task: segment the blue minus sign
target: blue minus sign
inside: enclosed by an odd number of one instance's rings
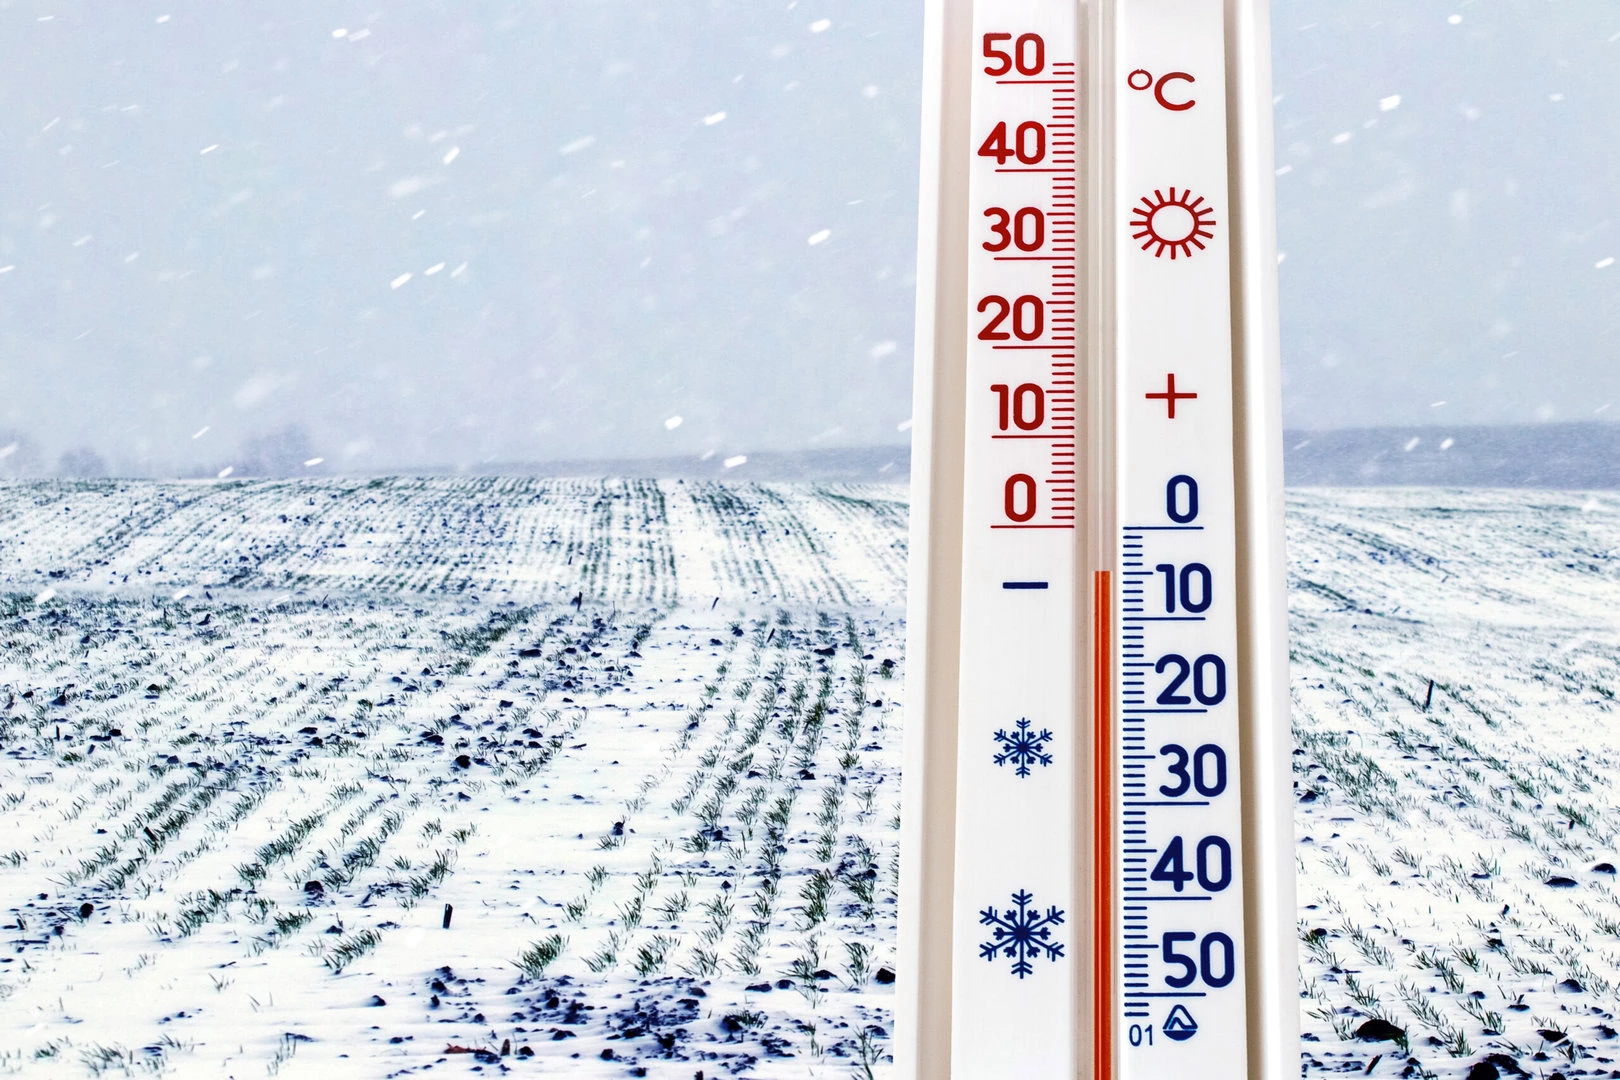
[[[1045,581],[1004,581],[1002,585],[1004,590],[1045,590],[1049,588],[1049,583]]]

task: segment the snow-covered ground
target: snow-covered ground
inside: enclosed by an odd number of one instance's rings
[[[1294,492],[1288,503],[1302,1005],[1307,1070],[1455,1077],[1620,1075],[1620,895],[1615,886],[1620,840],[1620,738],[1614,705],[1620,689],[1620,497],[1557,492],[1365,489]]]
[[[143,1073],[206,1077],[439,1075],[848,1077],[882,1073],[891,1025],[906,511],[903,488],[485,479],[12,485],[0,489],[0,1071],[43,1076]],[[1620,1003],[1619,736],[1609,729],[1620,677],[1620,499],[1556,493],[1365,489],[1293,492],[1289,504],[1305,1070],[1456,1077],[1613,1075]]]
[[[388,1076],[470,1068],[555,1076],[848,1076],[887,1055],[893,975],[905,504],[902,490],[505,480],[44,484],[0,488],[0,695],[0,916],[8,922],[0,964],[0,1069],[40,1075],[151,1071],[180,1076]]]

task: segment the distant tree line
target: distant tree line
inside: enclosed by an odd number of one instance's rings
[[[75,446],[61,452],[54,460],[29,433],[14,429],[0,429],[0,479],[38,479],[42,478],[93,479],[130,475],[212,477],[228,468],[232,477],[299,476],[324,473],[324,462],[308,465],[320,457],[304,427],[294,424],[245,439],[236,454],[224,460],[198,464],[131,468],[110,465],[107,458],[92,446]]]

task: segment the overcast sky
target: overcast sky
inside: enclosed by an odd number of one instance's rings
[[[0,0],[0,358],[0,443],[17,445],[0,467],[160,473],[302,467],[363,470],[904,443],[910,396],[921,6],[917,0],[428,0],[411,3]],[[1297,427],[1588,419],[1620,392],[1620,241],[1613,224],[1620,142],[1620,9],[1599,0],[1435,4],[1420,0],[1277,0],[1274,22],[1287,423]]]
[[[1276,0],[1273,17],[1279,214],[1286,423],[1314,428],[1393,423],[1448,424],[1612,419],[1610,402],[1620,403],[1620,243],[1615,185],[1620,175],[1620,5],[1600,0],[1493,0],[1489,3],[1443,3],[1418,0]]]

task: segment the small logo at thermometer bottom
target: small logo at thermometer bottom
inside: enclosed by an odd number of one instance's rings
[[[1162,1032],[1173,1041],[1185,1041],[1197,1034],[1198,1026],[1185,1006],[1178,1004],[1171,1011],[1161,1027]]]

